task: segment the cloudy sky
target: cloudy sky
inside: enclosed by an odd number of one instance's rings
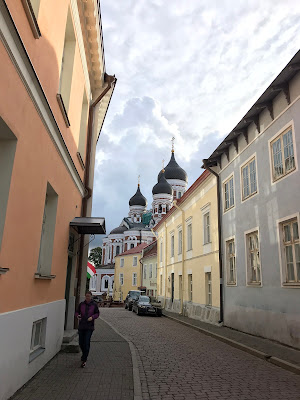
[[[116,75],[118,80],[98,144],[97,150],[93,205],[93,216],[105,216],[107,232],[120,224],[123,217],[128,215],[128,200],[136,192],[138,175],[141,175],[141,191],[147,199],[149,209],[152,201],[152,191],[164,158],[168,163],[171,153],[171,138],[175,137],[175,154],[177,161],[187,172],[190,186],[202,172],[202,159],[208,157],[219,143],[239,121],[266,88],[300,48],[300,2],[296,0],[245,0],[241,1],[223,0],[101,0],[106,65],[107,73]],[[100,244],[100,238],[96,238],[91,247]]]

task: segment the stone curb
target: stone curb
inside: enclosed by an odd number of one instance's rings
[[[217,334],[210,331],[180,320],[174,317],[167,315],[163,314],[163,316],[200,332],[208,336],[210,336],[231,346],[246,352],[254,356],[267,361],[273,364],[281,367],[287,370],[296,374],[300,375],[300,367],[296,365],[283,360],[260,351],[248,346],[242,344],[238,342],[233,340]]]
[[[112,328],[114,331],[128,343],[130,348],[132,360],[133,370],[134,395],[134,400],[142,400],[142,393],[140,377],[138,365],[138,356],[137,351],[133,343],[123,335],[110,323],[104,319],[100,316],[99,318]]]

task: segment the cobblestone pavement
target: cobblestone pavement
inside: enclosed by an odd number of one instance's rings
[[[223,399],[238,400],[300,400],[300,381],[299,376],[203,334],[169,319],[144,316],[139,316],[124,309],[101,309],[101,317],[134,344],[137,349],[143,400],[185,400],[196,399],[219,400]]]
[[[129,400],[133,399],[133,381],[131,352],[128,343],[111,329],[103,320],[97,320],[96,329],[92,337],[91,349],[86,369],[80,369],[80,358],[81,354],[60,353],[55,357],[22,389],[13,396],[10,400]]]

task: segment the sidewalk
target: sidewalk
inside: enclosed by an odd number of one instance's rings
[[[134,398],[133,389],[132,359],[129,344],[120,336],[107,324],[99,318],[96,322],[96,329],[92,337],[90,355],[85,369],[80,369],[80,359],[81,353],[59,353],[34,377],[9,400],[104,400],[130,400]]]
[[[199,332],[206,334],[224,342],[232,346],[277,365],[282,367],[295,373],[300,374],[300,351],[267,339],[262,338],[241,332],[230,328],[217,326],[193,319],[171,312],[163,310],[163,315],[185,325],[189,326],[194,329],[199,330]]]

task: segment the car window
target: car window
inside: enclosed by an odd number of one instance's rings
[[[150,302],[150,298],[147,296],[140,296],[139,301],[144,302]]]

